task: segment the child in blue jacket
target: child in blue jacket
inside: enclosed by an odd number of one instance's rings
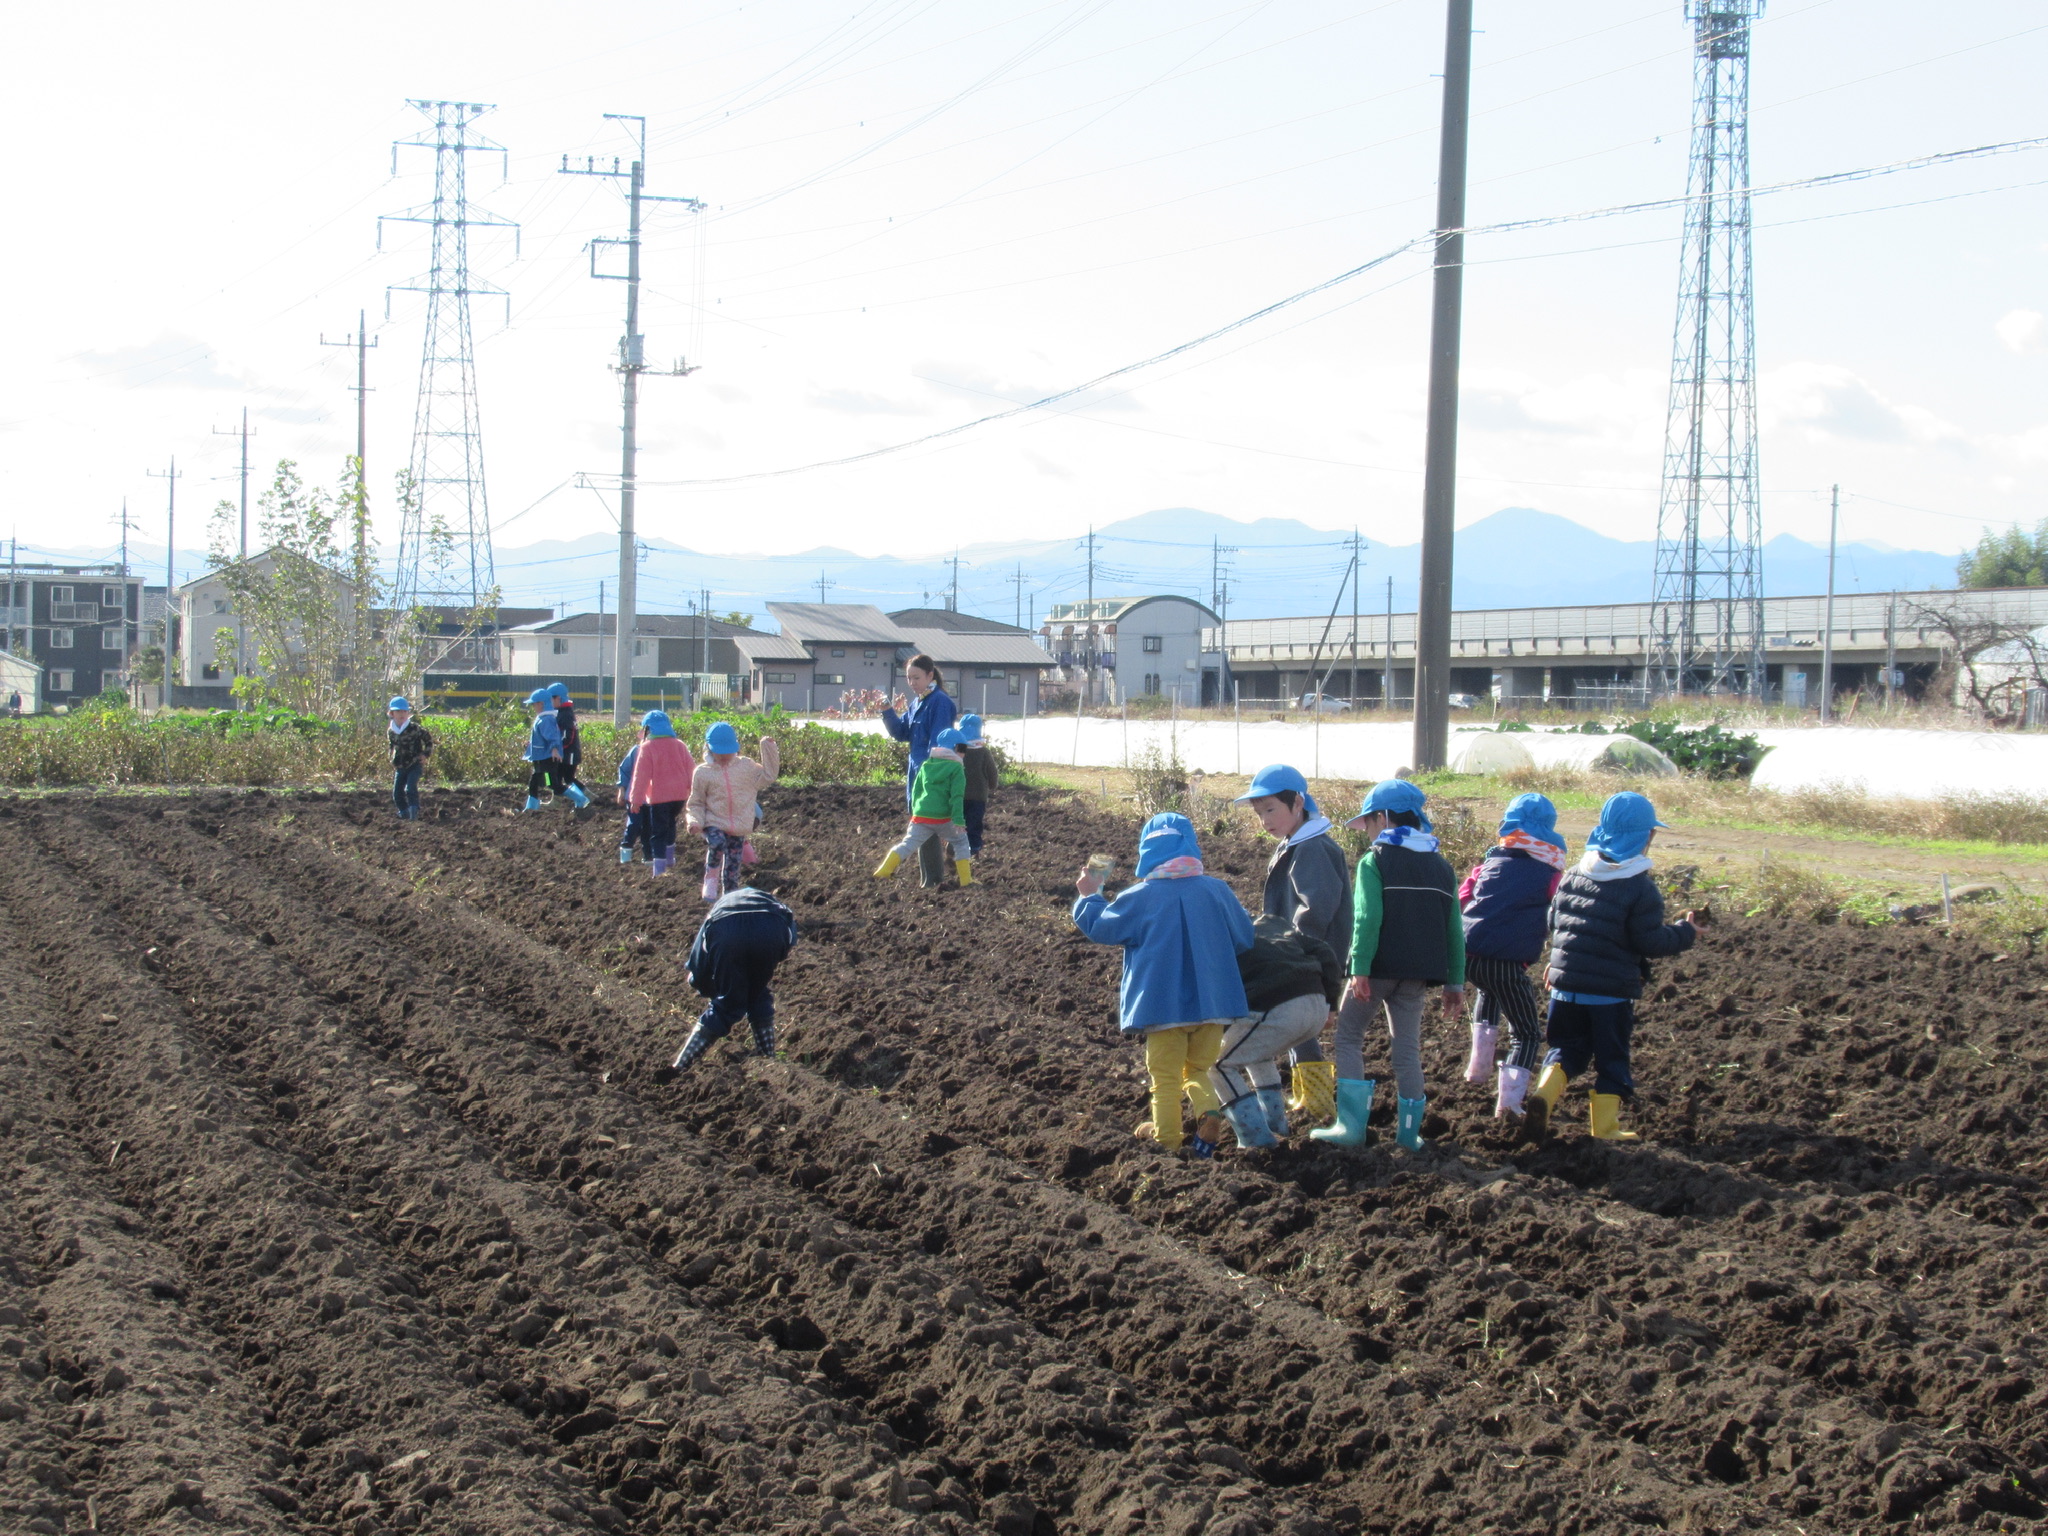
[[[526,702],[533,712],[529,741],[523,758],[531,765],[524,810],[530,812],[542,809],[541,794],[562,782],[558,776],[562,771],[563,744],[556,713],[556,699],[548,688],[539,688],[528,695]],[[580,810],[589,804],[589,796],[575,783],[565,783],[563,792],[575,808]]]
[[[1634,1096],[1631,1054],[1635,999],[1640,998],[1653,960],[1691,949],[1707,915],[1688,911],[1679,922],[1666,924],[1664,900],[1650,872],[1649,846],[1662,824],[1648,798],[1629,790],[1608,797],[1581,861],[1566,874],[1550,906],[1549,1010],[1546,1033],[1551,1053],[1527,1100],[1524,1135],[1540,1140],[1570,1079],[1592,1064],[1597,1072],[1589,1102],[1589,1128],[1596,1139],[1635,1140],[1635,1134],[1619,1127],[1620,1107]]]
[[[1511,1054],[1498,1067],[1496,1119],[1519,1115],[1543,1051],[1543,1031],[1536,997],[1527,970],[1541,955],[1546,937],[1548,910],[1566,866],[1567,845],[1556,829],[1556,808],[1544,795],[1525,792],[1507,804],[1496,842],[1468,875],[1459,892],[1465,938],[1467,977],[1479,994],[1472,1025],[1472,1048],[1465,1075],[1469,1082],[1482,1083],[1494,1076],[1501,1016],[1506,1015],[1512,1034]]]
[[[1196,1111],[1195,1153],[1210,1156],[1221,1133],[1220,1101],[1207,1075],[1219,1057],[1226,1025],[1250,1013],[1236,958],[1255,943],[1252,921],[1225,881],[1205,875],[1194,827],[1185,816],[1165,812],[1151,817],[1141,832],[1136,882],[1110,901],[1101,894],[1102,878],[1090,869],[1080,873],[1072,915],[1077,928],[1093,942],[1120,945],[1124,951],[1120,996],[1121,1031],[1144,1037],[1152,1113],[1136,1134],[1153,1136],[1163,1148],[1178,1151],[1183,1141],[1180,1101],[1184,1092]]]
[[[619,847],[619,863],[626,866],[633,862],[633,849],[636,841],[642,841],[640,819],[631,808],[631,782],[639,748],[636,742],[622,758],[617,771],[617,796],[619,804],[627,809]],[[652,845],[643,846],[644,856],[651,862],[654,857]]]
[[[756,1053],[772,1057],[776,1047],[773,995],[769,985],[775,971],[797,943],[798,927],[790,909],[763,890],[743,887],[718,898],[703,920],[688,957],[687,974],[693,989],[711,1000],[672,1065],[677,1072],[688,1068],[743,1017],[750,1020]]]

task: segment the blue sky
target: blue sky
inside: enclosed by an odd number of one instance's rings
[[[18,236],[5,247],[11,368],[0,386],[0,535],[69,546],[108,539],[123,496],[151,540],[161,539],[164,462],[178,455],[184,546],[202,505],[231,490],[232,423],[249,406],[259,464],[289,455],[324,479],[353,444],[352,356],[317,344],[372,318],[372,467],[380,489],[406,452],[420,352],[418,299],[384,292],[424,267],[418,231],[374,222],[427,196],[423,155],[392,159],[389,143],[418,129],[408,95],[496,102],[481,127],[509,148],[505,182],[480,174],[480,202],[522,224],[521,242],[482,238],[476,264],[512,301],[477,305],[477,351],[492,508],[507,545],[601,531],[610,514],[598,493],[552,487],[615,466],[619,285],[590,280],[583,243],[621,230],[620,199],[606,183],[554,174],[561,155],[625,150],[605,111],[647,115],[653,190],[704,197],[708,214],[660,216],[646,246],[649,353],[700,371],[646,384],[642,473],[652,482],[750,474],[901,442],[1154,353],[1415,237],[1432,216],[1440,2],[935,0],[675,6],[390,5],[344,7],[49,7],[19,17],[7,93]],[[1414,257],[1067,409],[838,471],[644,492],[642,528],[700,549],[919,552],[992,539],[1059,535],[1158,506],[1197,506],[1242,520],[1275,515],[1406,544],[1418,528],[1427,275]],[[1846,487],[1844,536],[1920,548],[1960,548],[1984,525],[2040,518],[2048,430],[2048,151],[1758,200],[1756,258],[1767,532],[1824,538],[1828,484]],[[1460,521],[1530,505],[1636,540],[1653,529],[1679,220],[1668,211],[1472,242]],[[2039,133],[2048,20],[2021,3],[1777,0],[1756,33],[1755,180],[1766,183]],[[1483,224],[1682,193],[1691,81],[1680,0],[1533,7],[1479,3],[1470,217]]]

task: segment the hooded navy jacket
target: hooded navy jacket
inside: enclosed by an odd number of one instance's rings
[[[744,995],[765,982],[798,941],[797,923],[790,909],[763,890],[742,887],[723,896],[711,907],[699,929],[687,959],[687,975],[694,989],[705,997],[716,997],[736,993]]]
[[[1542,954],[1550,904],[1560,872],[1522,849],[1492,847],[1475,873],[1462,912],[1467,953],[1523,965],[1534,963]]]
[[[1612,864],[1591,853],[1563,879],[1550,908],[1551,947],[1547,977],[1550,990],[1632,999],[1640,998],[1653,958],[1675,955],[1691,948],[1697,935],[1690,922],[1664,923],[1664,900],[1651,876],[1647,857]]]

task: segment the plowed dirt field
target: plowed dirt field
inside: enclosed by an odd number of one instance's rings
[[[806,937],[778,983],[784,1060],[756,1061],[723,1044],[680,1081],[663,1071],[695,1013],[681,964],[701,909],[693,881],[615,865],[615,817],[511,816],[509,796],[429,794],[424,822],[399,824],[373,796],[260,793],[0,802],[0,1147],[0,1531],[553,1532],[1395,1533],[2035,1529],[2048,1473],[2042,1190],[2043,967],[1930,934],[1730,924],[1662,973],[1639,1032],[1637,1146],[1589,1142],[1576,1092],[1550,1144],[1518,1149],[1493,1127],[1489,1094],[1458,1081],[1463,1030],[1431,1025],[1428,1149],[1311,1147],[1183,1162],[1129,1136],[1143,1101],[1136,1053],[1114,1030],[1115,953],[1082,943],[1065,915],[1086,852],[1129,854],[1130,822],[1033,792],[998,799],[975,888],[934,893],[866,873],[903,820],[891,790],[776,791],[756,877],[797,909]],[[1208,838],[1211,869],[1254,893],[1264,849],[1239,832]]]

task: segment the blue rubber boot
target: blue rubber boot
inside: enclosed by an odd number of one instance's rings
[[[624,865],[630,865],[634,859],[633,849],[629,846],[619,848],[619,864]]]
[[[528,795],[523,809],[528,812],[533,812],[542,809],[542,802],[537,796]]]
[[[1411,1151],[1420,1150],[1423,1145],[1421,1130],[1427,1098],[1408,1099],[1401,1097],[1398,1101],[1397,1134],[1396,1138],[1399,1146]]]
[[[1259,1095],[1248,1095],[1224,1107],[1223,1113],[1229,1122],[1238,1144],[1242,1148],[1272,1147],[1278,1143],[1270,1129]]]
[[[1258,1090],[1258,1101],[1263,1112],[1266,1125],[1276,1139],[1284,1139],[1291,1135],[1286,1113],[1285,1091],[1278,1087]]]
[[[590,799],[587,793],[578,785],[571,783],[566,788],[565,792],[573,807],[579,811],[590,804]]]
[[[1339,1146],[1358,1146],[1364,1144],[1375,1088],[1375,1081],[1338,1078],[1336,1082],[1336,1118],[1331,1125],[1311,1130],[1311,1139]]]

